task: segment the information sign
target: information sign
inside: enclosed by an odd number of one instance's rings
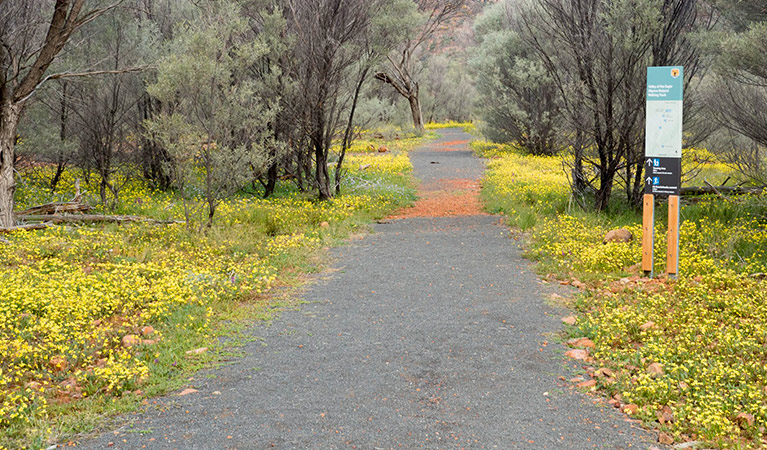
[[[665,196],[679,194],[681,182],[681,171],[683,116],[683,68],[678,66],[671,67],[647,67],[645,155],[645,193]]]

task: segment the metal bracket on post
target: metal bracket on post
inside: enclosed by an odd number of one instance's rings
[[[643,226],[642,249],[642,269],[645,275],[651,278],[654,276],[654,221],[654,194],[645,194],[643,197]]]
[[[670,279],[674,279],[678,276],[679,258],[679,227],[680,205],[680,197],[677,195],[670,195],[668,199],[668,238],[667,261],[667,267],[666,271]]]

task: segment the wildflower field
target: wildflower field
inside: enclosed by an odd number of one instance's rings
[[[203,233],[179,224],[162,225],[138,223],[124,225],[70,226],[6,234],[0,242],[0,431],[0,448],[44,448],[69,436],[94,429],[106,416],[135,408],[144,399],[179,387],[191,371],[227,355],[234,347],[219,344],[222,335],[236,343],[238,328],[254,319],[267,319],[281,306],[290,305],[284,296],[271,295],[274,287],[299,284],[301,274],[317,269],[321,249],[346,237],[373,219],[382,217],[415,199],[407,151],[425,138],[404,138],[397,141],[375,143],[389,146],[388,153],[353,152],[347,156],[345,192],[331,201],[318,202],[284,182],[274,197],[266,200],[242,192],[220,205],[213,228]],[[181,199],[171,192],[154,191],[141,181],[129,180],[122,189],[116,212],[162,219],[183,219],[184,211]],[[17,192],[18,208],[73,197],[75,179],[82,175],[69,170],[53,195],[37,177],[27,174]],[[85,202],[97,204],[98,187],[83,183]]]
[[[581,290],[572,303],[578,313],[576,325],[568,327],[566,339],[587,338],[593,343],[584,373],[597,381],[596,387],[615,406],[660,432],[661,437],[679,442],[698,440],[704,447],[733,448],[763,448],[767,446],[767,299],[763,278],[767,270],[767,198],[760,196],[721,198],[712,196],[683,201],[680,237],[680,275],[678,280],[641,278],[638,264],[641,260],[641,216],[627,208],[616,204],[609,213],[600,215],[584,212],[570,201],[569,189],[560,157],[525,156],[511,147],[474,141],[474,151],[490,159],[482,194],[489,210],[506,214],[510,224],[529,232],[529,256],[538,263],[539,271],[553,281],[578,286]],[[664,273],[666,246],[665,205],[656,206],[656,273]],[[735,174],[721,164],[708,163],[687,184],[702,185],[702,177],[719,181]],[[607,230],[626,226],[636,238],[628,243],[602,243]]]

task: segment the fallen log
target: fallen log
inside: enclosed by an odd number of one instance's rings
[[[725,193],[734,195],[753,194],[762,194],[767,190],[767,186],[753,187],[731,186],[716,186],[710,185],[708,186],[686,187],[680,188],[680,194],[683,196],[693,196],[713,194],[721,196]]]
[[[78,202],[55,202],[51,203],[35,206],[15,214],[18,216],[33,215],[48,215],[64,213],[85,212],[91,209],[90,205],[85,204]]]
[[[45,229],[50,227],[50,224],[44,223],[38,223],[36,224],[29,224],[12,227],[4,228],[0,228],[0,234],[8,234],[20,231],[24,231]]]
[[[121,223],[136,222],[158,224],[183,224],[183,221],[171,220],[160,220],[137,216],[117,215],[90,215],[86,214],[70,215],[31,215],[18,215],[18,219],[26,221],[43,221],[55,224],[62,223],[74,223],[78,222],[93,223],[99,222],[108,223]]]

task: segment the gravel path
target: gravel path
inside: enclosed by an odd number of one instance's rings
[[[373,234],[332,251],[336,265],[303,294],[307,303],[298,311],[287,311],[272,326],[255,326],[252,333],[259,338],[244,349],[248,355],[223,368],[199,374],[189,385],[200,392],[184,396],[171,395],[132,418],[130,424],[83,444],[86,448],[144,448],[255,449],[264,448],[361,449],[392,448],[615,449],[651,447],[655,439],[609,406],[603,406],[558,379],[573,376],[562,356],[565,347],[555,343],[562,313],[544,300],[554,289],[539,282],[507,229],[492,215],[400,219],[376,226]],[[484,164],[468,151],[437,152],[439,143],[469,138],[462,131],[449,129],[441,140],[411,154],[416,174],[425,184],[451,178],[481,178]]]

